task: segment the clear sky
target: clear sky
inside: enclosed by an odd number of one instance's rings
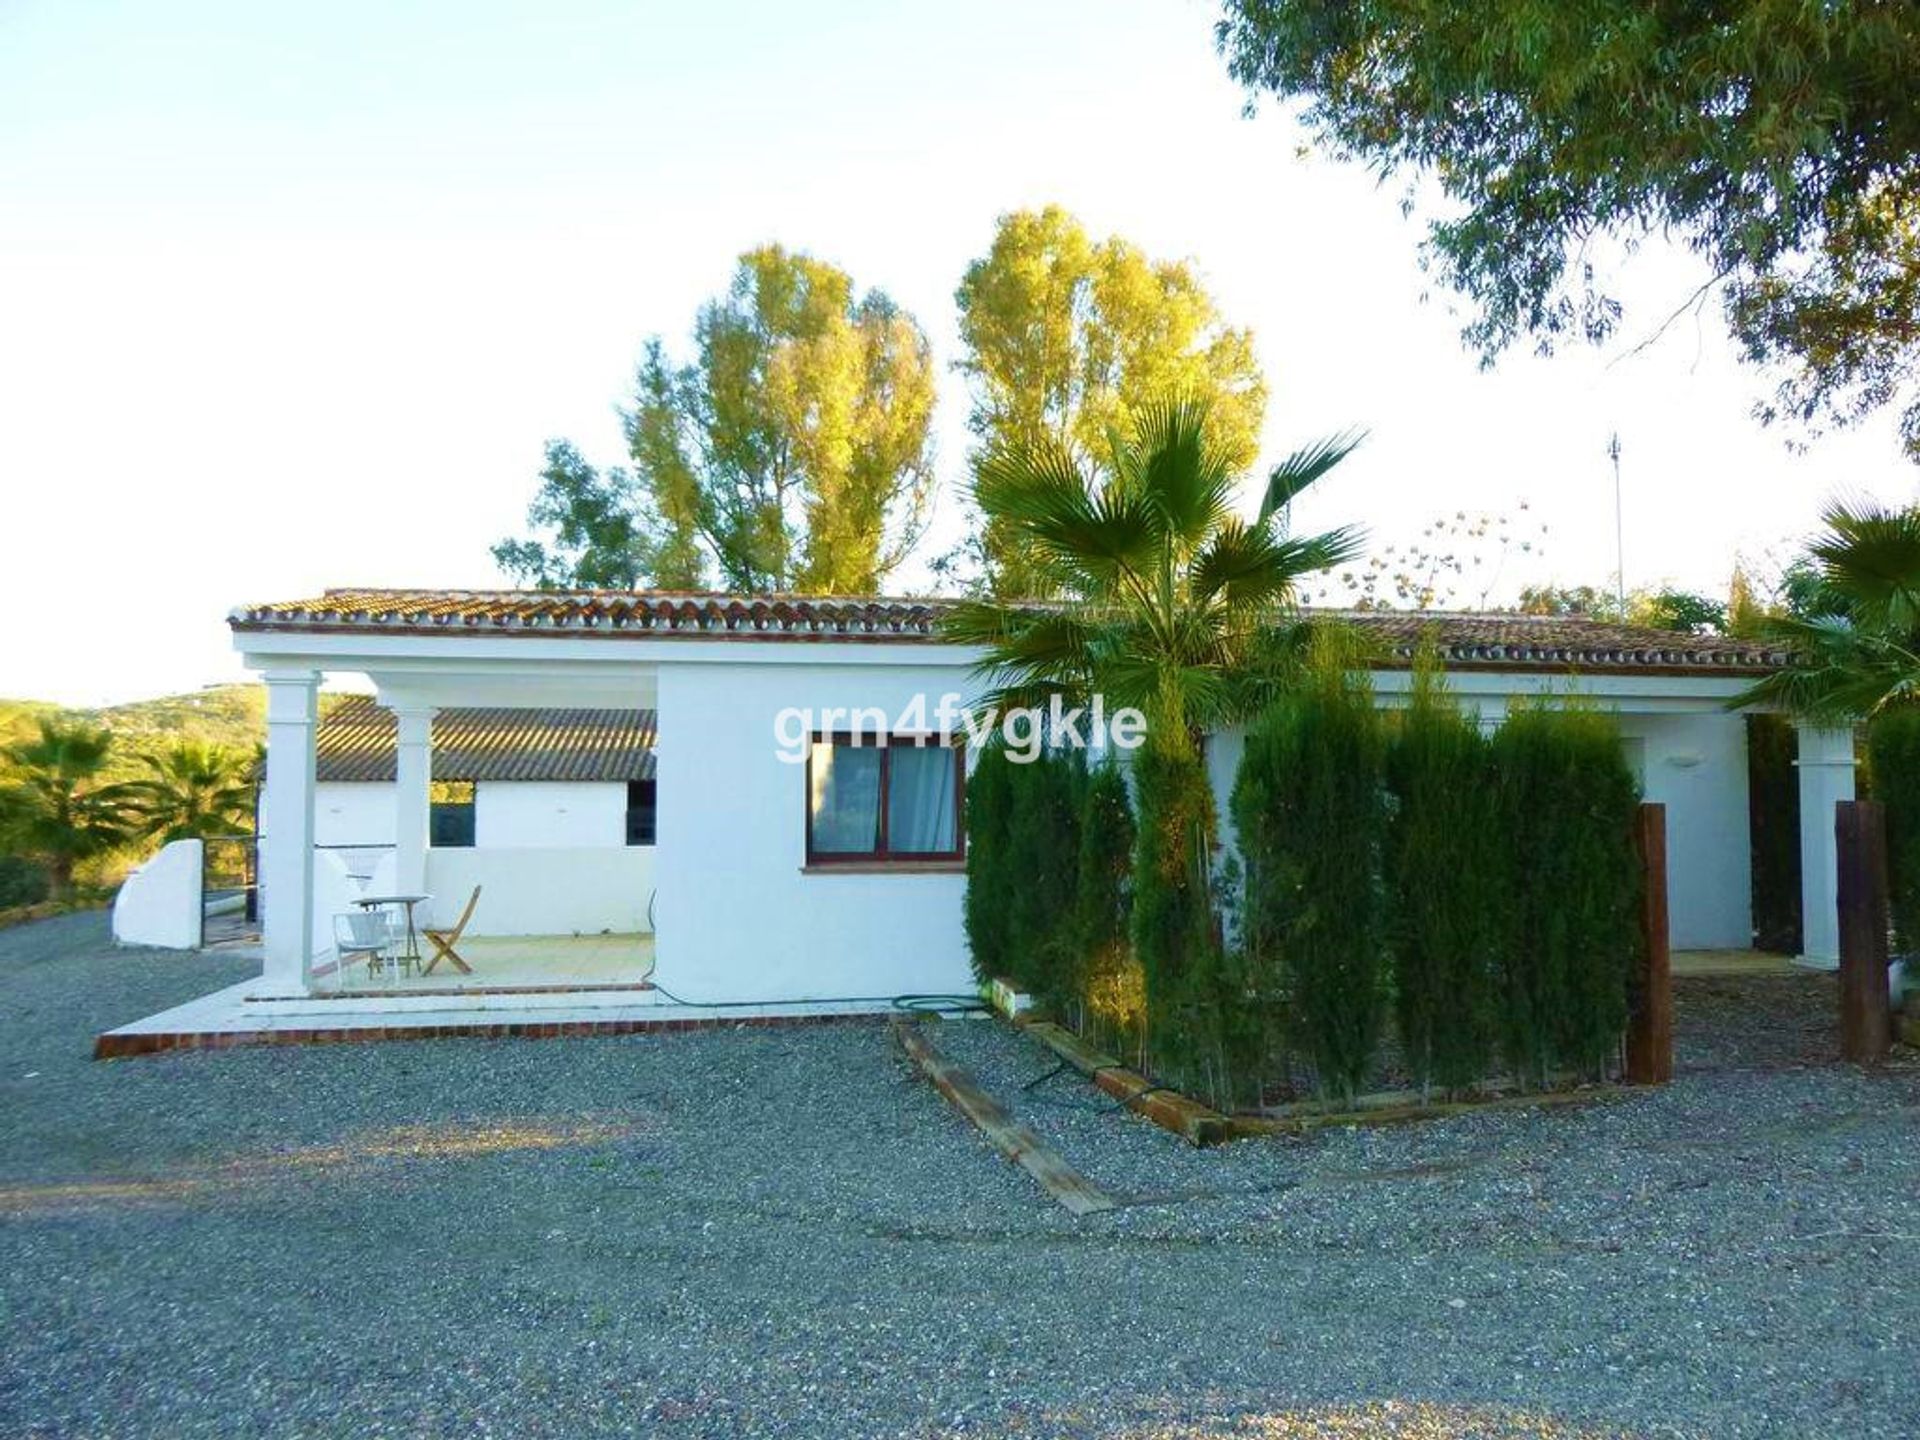
[[[1747,417],[1763,380],[1736,366],[1715,314],[1681,322],[1645,354],[1510,355],[1489,375],[1461,347],[1446,295],[1427,296],[1397,188],[1299,152],[1301,133],[1271,105],[1250,120],[1211,43],[1212,6],[1199,0],[707,1],[281,5],[5,0],[0,23],[0,694],[99,703],[236,678],[222,617],[231,605],[347,584],[498,585],[487,547],[518,528],[548,436],[568,435],[602,463],[621,458],[616,408],[647,333],[683,342],[697,303],[723,286],[738,252],[769,239],[815,252],[902,301],[928,330],[943,368],[939,466],[950,496],[965,468],[952,290],[1003,210],[1055,201],[1159,255],[1192,257],[1233,322],[1251,327],[1273,392],[1265,435],[1269,455],[1348,424],[1371,427],[1371,441],[1312,502],[1303,522],[1363,521],[1387,544],[1454,510],[1527,511],[1548,529],[1543,560],[1502,575],[1500,594],[1543,576],[1605,584],[1615,567],[1607,433],[1624,441],[1627,579],[1723,591],[1734,557],[1801,533],[1836,490],[1909,499],[1917,477],[1879,422],[1796,455]],[[1689,261],[1654,247],[1627,271],[1628,340],[1642,338],[1696,283]],[[890,589],[925,583],[912,561]]]

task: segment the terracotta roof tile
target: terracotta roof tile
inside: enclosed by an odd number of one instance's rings
[[[948,603],[938,599],[893,597],[847,598],[650,591],[464,591],[339,589],[311,599],[239,607],[228,618],[237,632],[565,634],[654,639],[940,643],[937,625]],[[1784,656],[1755,642],[1631,627],[1579,617],[1530,616],[1507,613],[1381,611],[1316,611],[1344,619],[1375,638],[1387,664],[1410,660],[1423,635],[1431,635],[1444,662],[1453,667],[1546,671],[1759,674],[1778,667]]]
[[[655,778],[656,715],[652,710],[529,708],[452,708],[439,711],[432,724],[433,772],[435,780],[620,782]],[[324,782],[392,782],[396,772],[394,716],[369,695],[345,696],[322,717],[315,741],[317,779]]]

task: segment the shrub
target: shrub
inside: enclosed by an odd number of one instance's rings
[[[1383,740],[1380,720],[1366,682],[1354,679],[1340,655],[1322,655],[1312,680],[1300,693],[1282,700],[1250,733],[1231,802],[1244,870],[1242,957],[1248,985],[1262,993],[1285,993],[1295,1033],[1314,1063],[1322,1093],[1348,1100],[1358,1089],[1375,1051],[1382,1003],[1384,920],[1380,864]]]
[[[1875,798],[1881,803],[1885,819],[1890,903],[1897,947],[1903,953],[1911,953],[1920,941],[1920,705],[1908,704],[1883,709],[1868,726],[1867,746]]]
[[[1492,741],[1507,842],[1512,847],[1514,926],[1500,981],[1501,1045],[1518,1080],[1539,1084],[1560,1066],[1598,1073],[1616,1048],[1626,1022],[1631,961],[1639,946],[1638,915],[1640,872],[1633,834],[1639,796],[1612,721],[1592,710],[1531,708],[1513,712]]]
[[[1154,1066],[1177,1084],[1202,1084],[1197,1078],[1213,1058],[1213,1040],[1222,1007],[1218,993],[1219,958],[1213,930],[1208,866],[1214,828],[1212,795],[1204,768],[1196,756],[1172,753],[1151,745],[1137,752],[1133,768],[1137,809],[1130,933],[1142,972],[1149,1047]]]
[[[1746,716],[1751,824],[1750,839],[1752,912],[1756,948],[1788,955],[1802,951],[1799,799],[1795,731],[1790,719],[1770,713]]]
[[[1129,933],[1135,829],[1126,783],[1117,765],[1109,761],[1087,777],[1082,800],[1074,926],[1078,967],[1074,988],[1080,1011],[1080,1027],[1097,1035],[1104,1044],[1118,1041],[1137,1047],[1144,1021],[1144,988],[1140,968],[1131,951]]]
[[[24,857],[0,855],[0,909],[39,904],[48,898],[50,891],[49,877],[44,867]]]
[[[1512,881],[1489,745],[1474,719],[1460,713],[1431,669],[1417,669],[1412,704],[1399,718],[1388,749],[1386,771],[1391,803],[1384,847],[1397,1030],[1406,1063],[1423,1087],[1464,1088],[1485,1077],[1495,1034],[1494,978],[1507,936],[1507,899]]]
[[[966,865],[967,871],[963,918],[974,976],[981,983],[1006,974],[1008,952],[1006,858],[1012,800],[1011,764],[1000,746],[984,748],[966,785]]]
[[[1029,763],[1008,763],[1011,797],[1003,874],[1008,976],[1055,1013],[1062,1013],[1076,997],[1078,974],[1074,926],[1079,854],[1079,807],[1085,769],[1079,751],[1043,753]]]

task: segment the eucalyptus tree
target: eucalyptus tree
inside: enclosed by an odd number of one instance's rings
[[[1440,279],[1474,304],[1466,339],[1488,357],[1515,342],[1606,341],[1624,319],[1597,242],[1672,238],[1698,256],[1706,280],[1672,315],[1718,294],[1745,357],[1783,376],[1762,417],[1841,422],[1897,405],[1907,454],[1920,462],[1920,104],[1920,29],[1910,0],[1726,0],[1713,4],[1648,4],[1643,0],[1224,0],[1217,36],[1233,76],[1251,89],[1301,104],[1305,127],[1321,149],[1383,173],[1430,182],[1445,204],[1429,224],[1425,257]]]
[[[698,589],[713,583],[742,592],[873,593],[920,539],[933,499],[934,370],[928,340],[917,322],[879,290],[857,295],[850,275],[824,260],[769,245],[742,255],[727,293],[704,304],[695,321],[691,361],[677,363],[659,336],[646,342],[624,423],[629,464],[600,470],[565,441],[553,442],[527,522],[535,535],[504,540],[492,549],[496,564],[520,581],[548,588],[599,586]]]
[[[1002,215],[988,252],[968,266],[956,295],[964,351],[958,366],[968,379],[976,475],[995,453],[1052,441],[1092,451],[1106,447],[1109,430],[1127,431],[1145,406],[1178,394],[1200,398],[1208,403],[1210,443],[1236,468],[1251,466],[1257,452],[1267,393],[1247,330],[1227,326],[1191,263],[1153,259],[1121,237],[1095,240],[1071,213],[1052,206]],[[1006,521],[989,513],[968,547],[984,587],[1004,597],[1043,594],[1045,582]]]

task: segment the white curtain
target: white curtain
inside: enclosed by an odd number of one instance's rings
[[[828,741],[815,742],[812,752],[812,841],[814,852],[840,854],[872,853],[878,848],[881,751],[875,747],[837,746]]]
[[[891,749],[888,806],[888,840],[890,852],[925,853],[950,852],[956,849],[956,817],[955,749],[942,744],[923,747],[895,746]]]

